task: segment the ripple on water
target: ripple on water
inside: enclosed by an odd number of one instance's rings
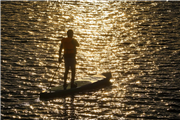
[[[2,37],[1,46],[1,99],[2,117],[5,119],[68,119],[72,118],[77,119],[180,119],[179,108],[180,104],[179,83],[179,46],[179,26],[179,2],[84,2],[70,1],[48,2],[42,2],[38,1],[24,2],[13,1],[9,2],[1,2],[2,11],[1,20],[1,39]],[[46,89],[50,83],[55,86],[63,83],[64,64],[62,62],[58,70],[58,53],[61,37],[65,37],[67,29],[73,29],[75,33],[74,36],[80,44],[77,56],[77,79],[88,75],[100,73],[108,71],[112,72],[112,86],[107,87],[99,90],[53,100],[42,101],[37,98],[42,89]]]

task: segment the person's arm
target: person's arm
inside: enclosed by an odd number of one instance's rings
[[[59,51],[59,63],[63,62],[62,61],[61,54],[63,46],[62,43],[61,43]]]
[[[78,47],[79,47],[79,42],[78,44],[77,40],[74,39],[73,42],[74,45]]]
[[[77,53],[77,48],[75,47],[79,47],[79,42],[78,44],[77,40],[73,39],[72,42],[74,46],[74,50],[76,55]]]

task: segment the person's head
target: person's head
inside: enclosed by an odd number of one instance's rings
[[[73,36],[73,30],[68,30],[67,32],[67,36],[72,38]]]

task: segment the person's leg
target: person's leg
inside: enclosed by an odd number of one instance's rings
[[[71,73],[72,71],[71,76],[71,86],[72,88],[74,84],[75,74],[75,66],[71,66]]]
[[[71,73],[72,71],[71,76],[71,88],[77,87],[76,86],[74,83],[76,70],[75,63],[76,65],[75,59],[73,59],[71,66]]]
[[[67,59],[65,59],[65,67],[64,80],[64,89],[66,89],[67,85],[67,76],[69,71],[69,67]]]

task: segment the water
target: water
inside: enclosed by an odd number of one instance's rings
[[[180,2],[69,2],[19,2],[1,2],[1,118],[6,119],[92,119],[180,119],[180,78],[180,39],[180,29],[179,25],[180,11]],[[58,53],[61,37],[65,37],[67,29],[73,29],[75,34],[74,36],[80,44],[77,56],[77,73],[76,78],[79,78],[90,75],[105,72],[111,72],[113,76],[111,80],[113,82],[112,86],[107,87],[94,92],[90,92],[53,100],[43,101],[39,99],[39,94],[42,90],[47,88],[53,79],[52,85],[55,86],[63,83],[64,63],[60,64],[60,70],[58,67]],[[55,74],[55,78],[51,77]]]

